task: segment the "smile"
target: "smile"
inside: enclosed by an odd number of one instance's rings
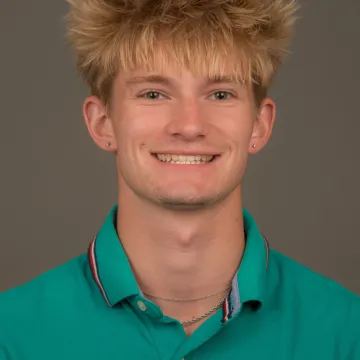
[[[192,165],[205,164],[209,163],[214,160],[215,156],[216,155],[185,155],[165,154],[153,154],[156,158],[162,162],[172,164],[176,164],[183,165],[181,164]]]

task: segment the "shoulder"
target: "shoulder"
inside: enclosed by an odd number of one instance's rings
[[[296,291],[297,294],[302,294],[303,299],[310,298],[308,300],[320,302],[324,304],[330,303],[335,306],[349,304],[351,304],[360,311],[360,297],[339,283],[329,278],[318,273],[294,260],[275,250],[270,250],[270,259],[275,265],[277,275],[281,281],[285,288],[284,290],[289,289],[289,293]]]
[[[18,327],[22,327],[35,322],[39,323],[45,319],[49,314],[53,313],[58,309],[65,308],[73,302],[76,296],[83,287],[84,291],[88,288],[86,272],[87,259],[85,255],[73,259],[62,265],[44,273],[36,278],[23,285],[19,286],[0,294],[0,337],[5,334],[16,333]]]
[[[6,306],[13,307],[20,306],[22,303],[32,301],[38,299],[39,295],[46,297],[59,297],[59,290],[63,290],[73,283],[74,283],[82,277],[84,265],[88,263],[85,255],[75,258],[57,267],[45,272],[27,283],[4,292],[0,294],[0,305],[1,303],[0,311]]]
[[[333,344],[337,344],[338,350],[342,353],[350,354],[352,352],[360,357],[360,297],[335,281],[320,274],[274,250],[271,249],[269,263],[269,275],[272,279],[273,289],[271,298],[277,303],[281,303],[288,313],[293,315],[288,319],[296,324],[297,331],[310,332],[320,338],[328,339]],[[350,360],[355,357],[349,357]]]

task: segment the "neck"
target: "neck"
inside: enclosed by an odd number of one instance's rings
[[[230,286],[239,266],[243,252],[245,242],[242,215],[242,205],[240,188],[236,189],[233,193],[220,203],[206,209],[195,211],[172,211],[143,200],[123,188],[118,201],[119,208],[117,222],[118,233],[128,257],[138,283],[142,291],[156,296],[171,298],[193,298],[215,293]],[[170,314],[173,309],[175,314],[179,314],[178,320],[182,309],[186,312],[182,316],[182,320],[188,320],[190,314],[190,318],[201,311],[206,312],[217,301],[223,297],[224,293],[215,298],[211,298],[201,304],[184,306],[180,310],[178,305],[166,303],[158,303],[165,314],[167,305]],[[196,310],[189,308],[196,305]]]

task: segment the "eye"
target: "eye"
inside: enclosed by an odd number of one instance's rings
[[[139,95],[140,98],[143,98],[147,100],[158,100],[164,97],[160,92],[154,91],[148,91],[144,93]]]
[[[211,98],[215,100],[228,100],[232,98],[233,96],[233,94],[227,91],[217,91],[211,95]]]

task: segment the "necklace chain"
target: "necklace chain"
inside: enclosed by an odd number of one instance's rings
[[[228,295],[228,294],[223,298],[222,298],[220,302],[214,306],[214,307],[204,314],[200,316],[187,321],[180,322],[181,324],[181,325],[185,326],[193,324],[202,320],[208,317],[214,313],[223,306],[224,302],[225,302]]]
[[[230,286],[216,293],[207,295],[205,296],[193,298],[183,299],[170,298],[154,296],[154,295],[147,293],[144,292],[143,294],[148,297],[155,299],[171,302],[192,302],[207,299],[221,294],[222,293],[231,289],[231,286]]]

